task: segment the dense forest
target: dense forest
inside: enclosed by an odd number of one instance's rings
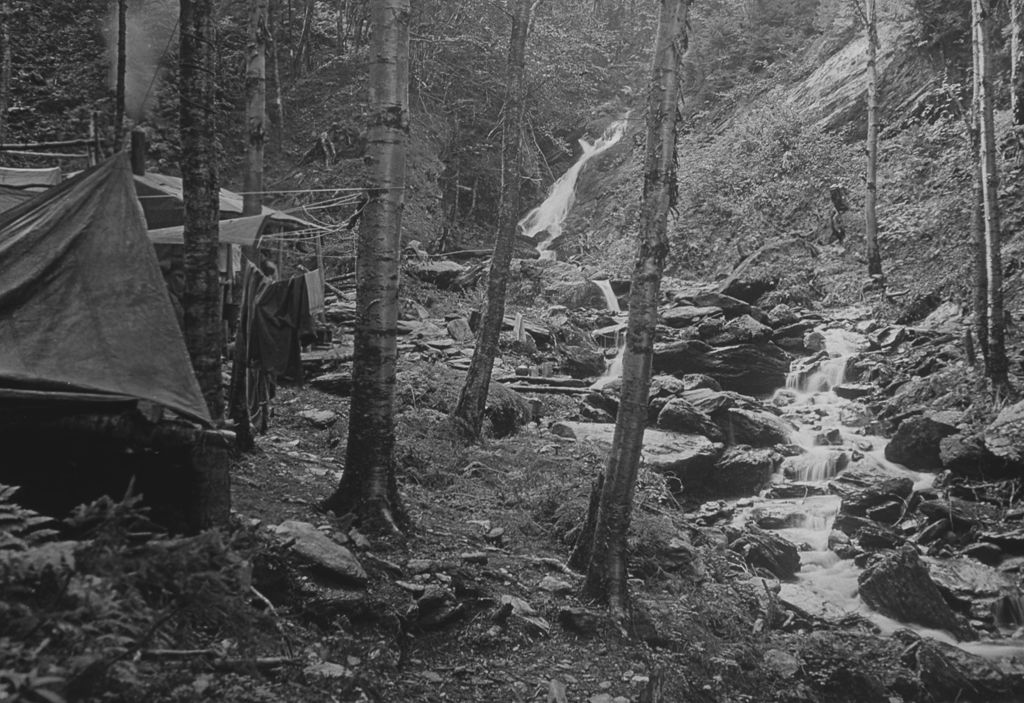
[[[109,0],[0,0],[0,440],[0,701],[589,701],[1014,701],[1024,696],[1024,366],[1024,242],[1017,233],[1024,219],[1024,2],[1016,0]],[[114,377],[140,374],[124,349],[166,352],[166,329],[195,379],[155,397],[41,372],[32,363],[52,355],[33,335],[59,318],[105,285],[128,324],[127,338],[109,336],[103,311],[83,312],[59,345]],[[146,209],[152,183],[174,184],[178,244]],[[94,262],[64,277],[71,233],[98,241]],[[268,363],[269,328],[286,330],[289,370]],[[60,185],[24,189],[13,180],[56,166]],[[118,204],[121,222],[93,228],[94,212]],[[96,183],[135,195],[95,198]]]

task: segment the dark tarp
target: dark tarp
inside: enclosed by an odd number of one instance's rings
[[[136,196],[126,154],[122,153],[0,216],[0,389],[105,393],[149,400],[207,424],[212,424],[187,354]]]

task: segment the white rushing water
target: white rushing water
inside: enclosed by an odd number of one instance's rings
[[[611,287],[611,282],[606,279],[596,279],[592,281],[600,290],[605,300],[608,311],[614,314],[618,314],[622,312],[618,299]]]
[[[929,489],[936,476],[911,471],[884,458],[886,440],[866,432],[871,417],[858,404],[837,396],[832,390],[844,382],[851,362],[866,341],[858,335],[842,330],[823,330],[826,354],[809,364],[797,362],[785,388],[776,393],[774,402],[783,408],[784,417],[797,425],[790,439],[805,451],[800,456],[786,458],[781,470],[788,480],[808,485],[809,492],[816,485],[823,486],[850,467],[867,468],[888,475],[910,477],[916,490]],[[842,502],[834,495],[784,499],[755,499],[735,516],[737,524],[769,514],[785,526],[772,531],[800,546],[801,568],[794,582],[782,584],[781,597],[811,613],[830,619],[853,613],[868,619],[886,634],[907,626],[922,634],[957,646],[971,653],[992,658],[1024,655],[1024,642],[1018,639],[986,640],[971,643],[959,642],[947,633],[898,622],[870,609],[858,596],[858,577],[861,571],[851,560],[843,560],[829,548],[829,534]]]
[[[580,173],[588,161],[604,152],[619,142],[625,131],[627,120],[624,118],[615,122],[606,129],[603,135],[592,143],[580,138],[579,143],[583,151],[581,155],[573,166],[551,185],[545,200],[521,219],[518,226],[522,235],[536,241],[536,247],[543,255],[560,235],[562,230],[562,225],[575,200],[576,183]]]

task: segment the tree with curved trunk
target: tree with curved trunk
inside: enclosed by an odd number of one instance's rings
[[[868,273],[873,276],[882,276],[882,268],[877,231],[877,173],[879,128],[877,90],[877,54],[878,44],[876,0],[866,0],[864,19],[866,24],[867,42],[867,93],[866,186],[864,212],[865,216],[865,239]]]
[[[224,417],[224,407],[221,376],[221,353],[222,339],[220,282],[217,261],[219,238],[219,192],[216,169],[215,120],[215,48],[214,0],[180,0],[180,104],[181,164],[184,211],[184,265],[186,277],[185,306],[185,337],[195,373],[212,417],[216,423]]]
[[[508,274],[514,246],[518,217],[521,207],[521,184],[524,150],[522,144],[525,122],[526,73],[525,66],[525,52],[531,14],[539,0],[513,0],[510,4],[512,11],[512,24],[508,58],[505,109],[502,121],[502,179],[496,243],[489,270],[486,304],[470,366],[453,417],[466,438],[474,442],[480,439],[494,360],[498,352],[498,343],[504,316]]]
[[[687,44],[686,27],[690,0],[662,0],[647,108],[647,126],[643,192],[640,216],[640,239],[629,298],[629,310],[620,402],[613,441],[598,499],[592,501],[587,521],[592,539],[580,541],[571,561],[587,563],[583,596],[607,604],[618,621],[625,621],[629,612],[627,581],[627,536],[647,416],[654,341],[658,317],[657,307],[661,277],[669,247],[666,233],[668,215],[675,198],[676,166],[677,108],[680,97],[680,66]]]
[[[988,298],[988,352],[986,372],[997,392],[1001,394],[1008,388],[1008,367],[1005,345],[1005,329],[1001,251],[1001,222],[998,198],[999,176],[996,164],[993,106],[993,96],[991,42],[993,18],[991,0],[972,0],[973,38],[976,47],[978,76],[975,84],[979,94],[976,100],[979,107],[979,157],[984,208]]]
[[[404,203],[406,152],[409,130],[408,88],[410,0],[375,0],[371,6],[373,30],[370,76],[370,117],[367,152],[368,165],[366,203],[357,248],[357,281],[356,320],[354,336],[353,382],[345,468],[338,488],[322,505],[338,514],[354,512],[368,525],[398,532],[406,519],[399,500],[394,465],[394,402],[396,378],[398,293],[401,219]]]

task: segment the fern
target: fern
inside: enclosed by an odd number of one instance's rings
[[[0,484],[0,550],[23,550],[49,540],[57,534],[56,530],[48,526],[56,524],[53,519],[42,515],[33,510],[22,507],[11,500],[20,487]]]

